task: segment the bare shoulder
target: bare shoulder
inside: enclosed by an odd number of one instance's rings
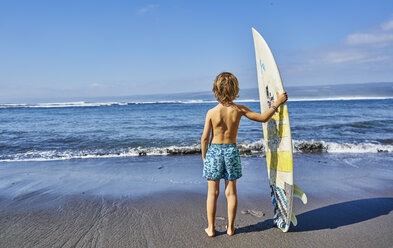
[[[214,107],[210,109],[209,109],[208,113],[213,113],[217,111],[219,111],[219,104]]]
[[[239,111],[243,113],[243,114],[250,111],[250,110],[247,106],[238,104],[235,104],[239,110]]]
[[[208,117],[209,117],[215,113],[213,112],[216,112],[218,108],[218,105],[214,107],[210,109],[209,109],[206,115]]]

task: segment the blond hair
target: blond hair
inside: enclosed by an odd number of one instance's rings
[[[229,72],[221,72],[216,78],[213,85],[213,91],[217,100],[224,103],[226,102],[230,102],[237,98],[238,97],[239,89],[238,81],[236,77],[236,76]]]

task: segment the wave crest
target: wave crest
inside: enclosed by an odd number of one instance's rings
[[[70,150],[60,151],[55,150],[47,151],[37,151],[33,150],[25,153],[20,153],[8,155],[0,155],[0,162],[27,161],[38,161],[61,160],[74,159],[97,158],[129,157],[142,156],[170,156],[193,155],[201,154],[201,148],[200,144],[193,144],[195,145],[183,146],[153,147],[138,147],[122,149],[114,151],[114,150],[105,151],[101,150],[94,150],[74,151]],[[293,140],[293,149],[294,153],[374,153],[385,152],[389,153],[393,152],[393,144],[355,143],[340,143],[319,141]],[[238,148],[242,156],[260,156],[265,154],[265,148],[263,140],[252,142],[243,142],[238,144]]]

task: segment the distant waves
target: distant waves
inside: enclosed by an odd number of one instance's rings
[[[41,103],[20,103],[0,104],[0,109],[23,108],[61,108],[84,107],[89,107],[112,106],[123,106],[127,105],[150,104],[189,104],[212,103],[218,103],[214,100],[207,100],[197,99],[195,100],[177,100],[143,101],[138,101],[110,102],[112,101],[104,102],[88,102],[84,101],[68,102]],[[317,98],[289,98],[288,101],[298,102],[307,101],[338,101],[361,100],[376,100],[393,99],[393,97],[355,97],[339,97]],[[255,102],[259,102],[259,99],[240,99],[234,101],[240,103]]]

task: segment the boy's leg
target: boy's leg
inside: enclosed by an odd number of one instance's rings
[[[215,229],[214,231],[215,226],[215,222],[216,206],[217,199],[219,195],[219,180],[208,180],[208,184],[207,205],[207,210],[208,226],[205,230],[208,235],[208,236],[213,237],[215,234]]]
[[[225,193],[227,198],[228,210],[228,219],[227,234],[229,235],[233,235],[235,230],[234,225],[234,221],[236,216],[237,208],[237,197],[236,180],[225,180]]]

